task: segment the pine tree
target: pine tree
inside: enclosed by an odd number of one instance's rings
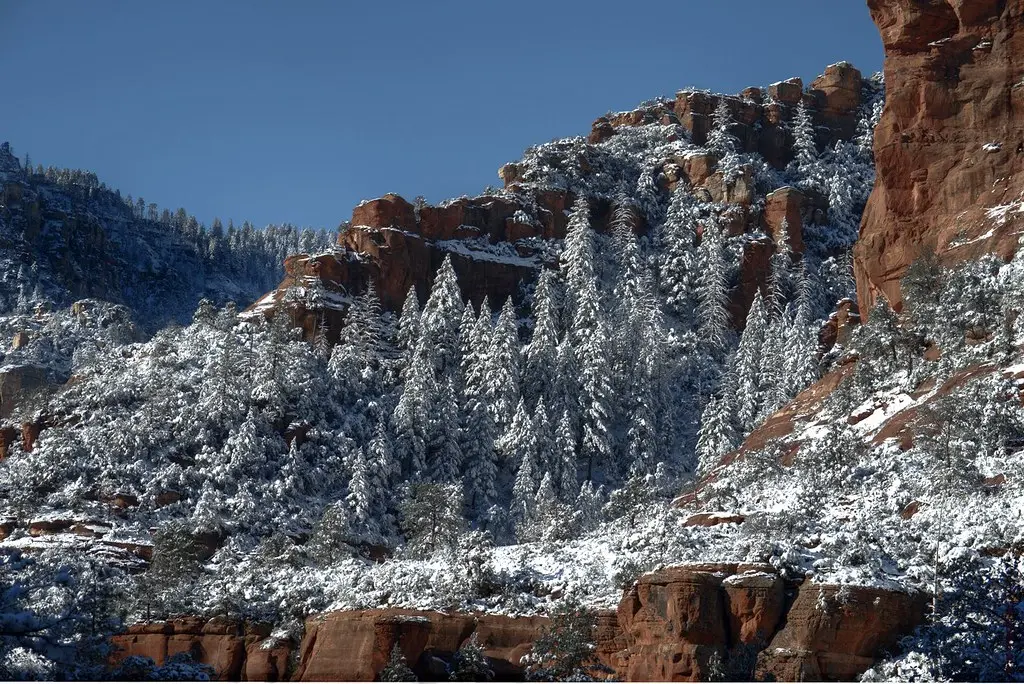
[[[761,391],[759,380],[761,364],[761,357],[767,325],[762,294],[759,288],[755,293],[754,299],[747,317],[747,321],[733,360],[734,375],[736,383],[735,403],[737,422],[745,434],[753,429],[756,419],[759,414]]]
[[[488,355],[486,395],[495,425],[502,429],[509,424],[510,417],[520,399],[520,350],[515,310],[510,297],[503,306],[492,334],[490,347]]]
[[[554,300],[554,272],[544,269],[539,277],[533,300],[534,325],[531,340],[524,350],[523,387],[523,394],[527,399],[529,405],[534,405],[540,396],[553,396],[554,392],[558,337],[556,304]]]
[[[794,166],[802,173],[806,173],[809,169],[818,159],[818,154],[815,142],[815,134],[813,120],[802,98],[796,108],[792,125],[792,130],[794,142],[793,147],[795,154]]]
[[[402,681],[418,681],[418,678],[408,666],[405,657],[400,648],[397,641],[391,650],[388,660],[379,675],[379,680],[387,682]]]
[[[355,524],[364,525],[372,522],[373,504],[373,493],[370,478],[371,465],[364,450],[358,449],[353,460],[347,502],[352,512],[352,519]]]
[[[563,501],[570,502],[576,497],[579,492],[576,437],[572,421],[567,410],[562,413],[558,426],[556,441],[556,448],[560,463],[559,468],[560,475],[559,490]]]
[[[583,340],[578,350],[580,360],[582,396],[581,433],[581,453],[587,465],[587,479],[593,480],[600,472],[608,482],[618,478],[617,465],[613,459],[612,410],[613,400],[609,369],[605,347],[607,336],[604,325],[599,322],[596,329]]]
[[[696,219],[693,196],[684,183],[680,183],[673,193],[662,231],[661,272],[661,287],[665,295],[667,305],[688,329],[693,325],[695,308],[697,304],[697,272]]]
[[[429,428],[430,440],[428,447],[428,466],[434,482],[454,482],[459,480],[462,466],[463,456],[461,449],[461,437],[458,395],[453,382],[450,378],[441,389],[436,398],[435,409],[431,416]]]
[[[733,125],[732,114],[725,97],[719,97],[716,107],[712,115],[710,128],[707,138],[707,148],[722,155],[727,155],[737,153],[739,146],[739,141],[730,131]]]
[[[497,500],[497,486],[498,472],[497,453],[495,447],[495,426],[483,398],[478,395],[467,396],[461,448],[465,464],[465,482],[470,513],[480,515],[487,511]]]
[[[555,428],[552,423],[543,397],[540,397],[533,413],[532,422],[535,436],[536,448],[536,464],[541,473],[552,472],[558,475],[560,464],[559,455],[557,449]]]
[[[720,229],[715,221],[709,221],[705,226],[703,238],[698,249],[698,291],[699,301],[697,309],[700,336],[709,346],[713,354],[720,355],[724,353],[728,339],[729,317],[728,307],[729,299],[726,263],[724,258],[722,236]]]
[[[427,444],[430,438],[429,424],[435,408],[435,399],[437,395],[433,360],[421,344],[413,356],[407,372],[406,380],[392,418],[396,438],[395,451],[403,471],[414,480],[422,479],[428,476]]]
[[[596,616],[589,610],[573,602],[564,601],[551,616],[551,624],[535,642],[529,654],[522,659],[527,667],[528,678],[532,680],[549,681],[593,681],[600,676],[609,674],[610,670],[599,662],[595,654],[596,648],[593,635],[597,622]]]
[[[437,273],[425,306],[420,317],[421,340],[435,350],[433,354],[436,370],[440,379],[453,375],[460,361],[459,354],[459,326],[461,321],[463,305],[457,279],[450,256],[446,256]]]
[[[762,421],[777,410],[785,401],[785,395],[784,378],[782,374],[785,364],[782,354],[784,341],[782,336],[784,332],[783,320],[777,318],[770,321],[766,330],[760,354],[758,374],[759,406],[757,423]]]
[[[453,656],[447,668],[449,681],[463,681],[486,682],[494,679],[494,672],[490,667],[487,659],[479,642],[478,633],[474,632],[466,642],[460,646]]]
[[[701,416],[701,425],[698,437],[697,448],[697,454],[700,474],[704,474],[714,467],[722,456],[736,447],[736,440],[731,420],[731,406],[726,398],[713,396],[705,408]]]
[[[594,331],[602,317],[600,311],[595,272],[593,238],[589,223],[589,205],[586,198],[581,196],[575,203],[569,219],[564,251],[560,258],[560,265],[563,271],[566,290],[565,304],[568,326],[568,336],[577,344]]]
[[[415,351],[419,344],[421,333],[421,315],[415,285],[411,285],[404,301],[399,320],[397,340],[399,348],[403,355],[405,368],[408,368]]]
[[[453,483],[442,484],[436,483],[419,483],[411,486],[401,506],[402,522],[402,529],[408,539],[409,549],[413,554],[423,557],[429,556],[440,550],[454,550],[457,546],[458,539],[465,526],[462,514],[464,503],[461,485]]]

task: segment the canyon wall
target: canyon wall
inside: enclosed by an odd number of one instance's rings
[[[855,247],[855,268],[860,309],[866,316],[879,295],[883,295],[898,309],[902,301],[899,281],[908,266],[926,251],[934,251],[945,265],[992,253],[1008,258],[1015,252],[1024,220],[1024,66],[1024,0],[868,0],[869,10],[880,31],[885,50],[886,103],[874,140],[877,180],[862,220],[860,239]]]
[[[843,587],[786,581],[769,565],[719,563],[674,567],[643,576],[625,592],[617,611],[599,611],[594,633],[595,659],[625,681],[701,681],[716,675],[735,680],[752,677],[794,680],[851,680],[872,665],[880,650],[893,644],[923,619],[926,602],[924,595],[866,587]],[[175,653],[190,652],[196,661],[211,665],[220,680],[371,681],[376,678],[396,643],[420,679],[446,680],[445,665],[457,649],[475,633],[498,680],[520,680],[525,675],[520,661],[551,622],[546,617],[388,609],[335,612],[309,618],[301,644],[272,639],[267,625],[248,625],[223,619],[183,618],[167,622],[136,625],[114,639],[114,663],[130,656],[148,656],[159,664]]]

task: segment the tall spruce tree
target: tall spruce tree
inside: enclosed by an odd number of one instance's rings
[[[717,356],[723,355],[726,348],[729,334],[728,289],[728,278],[726,264],[723,252],[723,238],[717,222],[712,220],[705,224],[703,238],[698,249],[698,271],[699,275],[698,288],[698,332],[713,354]]]

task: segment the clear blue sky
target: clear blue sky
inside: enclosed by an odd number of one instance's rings
[[[0,0],[0,70],[4,103],[0,110],[0,140],[9,140],[20,157],[29,152],[34,163],[91,169],[111,186],[164,207],[183,206],[207,224],[214,218],[332,227],[349,216],[354,203],[391,191],[436,201],[500,184],[495,171],[532,144],[588,132],[593,118],[690,85],[729,92],[798,75],[808,81],[830,63],[846,59],[868,74],[881,69],[881,45],[863,0],[683,0],[659,3],[545,0],[436,2],[207,0],[113,1]]]

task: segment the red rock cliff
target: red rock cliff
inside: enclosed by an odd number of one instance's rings
[[[758,678],[852,680],[872,665],[880,649],[890,646],[923,619],[924,596],[865,587],[844,589],[807,582],[799,586],[784,581],[770,566],[729,563],[715,563],[671,568],[645,575],[625,593],[616,612],[599,612],[594,635],[597,659],[626,681],[701,681],[711,676],[711,658],[716,655],[726,664],[728,678],[744,680],[756,672]],[[220,620],[179,619],[172,622],[137,625],[114,639],[114,662],[130,655],[149,656],[159,663],[172,654],[190,651],[196,660],[212,665],[219,679],[326,681],[370,681],[376,678],[396,643],[420,679],[445,680],[444,662],[475,633],[499,681],[523,678],[520,661],[549,623],[548,618],[388,609],[336,612],[308,619],[303,641],[294,654],[290,643],[267,640],[268,628]]]
[[[880,31],[885,50],[886,105],[875,134],[876,184],[863,217],[860,238],[855,248],[855,267],[860,308],[867,315],[878,294],[883,294],[897,307],[901,302],[899,280],[906,268],[926,249],[933,249],[947,265],[994,252],[1007,259],[1016,250],[1018,234],[1024,224],[1024,77],[1024,0],[868,0],[869,10]]]

